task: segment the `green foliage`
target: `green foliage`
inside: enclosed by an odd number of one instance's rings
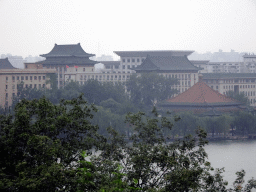
[[[142,74],[139,76],[135,75],[137,74],[132,75],[126,85],[127,89],[130,93],[131,101],[135,104],[142,104],[145,106],[150,106],[152,107],[156,102],[164,100],[171,97],[174,94],[178,92],[171,87],[179,82],[178,81],[177,79],[170,78],[166,78],[163,76],[156,73],[148,73],[146,74]]]
[[[56,106],[44,97],[38,100],[23,100],[15,106],[15,115],[0,115],[0,191],[134,191],[221,191],[225,192],[232,191],[249,191],[256,186],[256,182],[253,178],[244,185],[244,171],[237,172],[237,179],[234,183],[234,189],[227,189],[228,183],[223,180],[224,168],[214,170],[208,161],[204,146],[208,143],[206,139],[207,133],[201,128],[196,129],[192,127],[204,122],[191,114],[185,113],[179,117],[175,116],[171,118],[162,116],[153,107],[152,114],[148,115],[142,112],[134,113],[128,113],[125,124],[121,125],[122,115],[113,114],[108,110],[101,108],[97,111],[101,114],[95,123],[93,117],[96,110],[95,105],[88,105],[82,96],[68,101],[63,100]],[[180,125],[182,134],[195,130],[197,135],[189,135],[180,140],[170,142],[166,140],[166,130],[172,131],[174,127],[183,117],[185,121]],[[210,120],[206,118],[209,124],[217,124],[214,130],[218,132],[225,131],[225,127],[218,128],[218,121],[225,125],[233,123],[238,126],[229,116],[221,116]],[[106,124],[107,119],[116,119],[106,126],[106,138],[99,134],[97,123]],[[127,128],[133,133],[129,138],[119,133]],[[112,107],[119,103],[107,100],[105,105]],[[96,155],[92,155],[93,150],[101,149]],[[237,114],[246,120],[245,115]],[[212,131],[213,127],[205,130]],[[186,121],[193,122],[188,125]]]
[[[55,191],[57,188],[69,191],[73,188],[76,182],[76,170],[77,166],[75,162],[79,160],[81,150],[91,151],[93,147],[98,148],[106,140],[97,133],[98,127],[90,124],[90,120],[93,116],[91,112],[97,109],[93,106],[88,106],[86,102],[81,97],[68,101],[61,101],[59,105],[54,105],[45,98],[30,101],[23,100],[15,106],[15,116],[5,115],[0,117],[0,173],[0,190],[23,191],[40,191],[47,188],[47,191]]]
[[[236,93],[233,91],[228,91],[226,95],[229,97],[230,97],[238,101],[240,101],[240,102],[245,104],[249,106],[250,105],[250,101],[249,101],[248,97],[246,97],[244,93]]]

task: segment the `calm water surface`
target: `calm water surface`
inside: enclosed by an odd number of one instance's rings
[[[242,170],[240,169],[244,169],[246,173],[245,177],[245,181],[247,181],[253,177],[256,178],[256,140],[227,140],[225,141],[213,141],[208,144],[205,148],[205,149],[208,154],[208,159],[211,163],[214,168],[220,168],[225,167],[224,180],[228,181],[230,187],[231,186],[233,182],[236,178],[236,172]]]

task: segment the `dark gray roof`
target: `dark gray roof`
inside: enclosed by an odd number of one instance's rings
[[[189,61],[193,64],[201,64],[199,65],[204,64],[208,64],[209,62],[209,60],[191,60]]]
[[[194,51],[176,50],[156,50],[154,51],[114,51],[118,56],[125,57],[146,57],[147,55],[154,56],[187,56],[193,53]]]
[[[118,66],[120,65],[120,61],[98,61],[98,62],[103,64],[107,66],[109,65],[113,65]]]
[[[193,65],[187,58],[186,56],[149,56],[149,54],[145,60],[144,60],[142,64],[134,69],[136,72],[149,71],[185,71],[198,71],[198,68]]]
[[[3,69],[15,69],[15,66],[14,68],[10,62],[9,62],[8,58],[4,58],[6,59],[0,59],[0,70]]]
[[[68,57],[72,56],[79,57],[89,57],[96,56],[93,54],[89,54],[84,51],[81,46],[79,42],[78,44],[60,45],[55,44],[54,48],[47,54],[43,54],[39,56],[46,57]]]
[[[204,76],[201,78],[206,79],[224,79],[239,78],[256,78],[256,73],[200,73]]]

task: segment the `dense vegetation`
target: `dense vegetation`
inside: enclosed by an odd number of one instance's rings
[[[133,133],[125,121],[125,117],[128,112],[136,113],[137,112],[142,111],[149,115],[151,110],[155,103],[167,99],[177,91],[171,88],[171,85],[176,84],[177,80],[172,78],[167,79],[154,73],[150,74],[143,74],[139,76],[132,75],[130,81],[128,81],[126,85],[127,91],[125,91],[124,84],[118,83],[114,84],[109,82],[101,83],[95,80],[86,81],[84,85],[80,85],[76,82],[70,82],[64,87],[58,90],[56,82],[53,75],[49,82],[51,85],[52,89],[42,89],[24,88],[21,84],[18,88],[19,95],[14,98],[13,107],[9,110],[13,111],[14,107],[20,100],[25,99],[30,100],[42,98],[44,96],[54,104],[58,104],[60,99],[64,99],[69,100],[77,97],[82,94],[87,102],[93,104],[97,107],[98,112],[94,114],[93,124],[99,126],[99,133],[105,135],[107,134],[106,127],[111,126],[121,133],[127,135]],[[163,130],[167,138],[178,138],[189,134],[195,135],[195,130],[198,126],[203,127],[208,134],[208,136],[214,137],[221,136],[227,136],[230,132],[233,135],[245,136],[249,134],[256,134],[256,117],[252,109],[246,112],[242,112],[212,117],[206,117],[200,116],[187,112],[176,114],[168,114],[168,117],[173,119],[176,115],[182,118],[177,122],[171,130],[165,129]],[[228,96],[232,97],[248,105],[248,99],[242,94],[234,94],[234,92],[228,92]],[[0,109],[0,113],[8,113],[10,112]]]
[[[233,189],[227,189],[227,182],[223,181],[222,173],[224,169],[213,169],[207,160],[207,156],[203,145],[207,144],[206,133],[203,129],[197,128],[195,137],[187,136],[172,143],[166,141],[164,130],[171,130],[180,118],[175,118],[171,121],[165,117],[160,118],[154,107],[150,116],[140,112],[134,114],[130,113],[126,116],[126,123],[134,133],[128,140],[111,127],[107,127],[107,135],[103,136],[98,133],[98,126],[91,123],[93,118],[92,112],[97,110],[94,105],[90,105],[81,96],[71,100],[63,100],[58,104],[52,104],[47,98],[36,99],[29,101],[24,99],[16,105],[13,115],[0,115],[0,191],[7,191],[125,191],[225,191],[249,191],[256,186],[256,181],[252,179],[245,185],[243,178],[245,174],[243,170],[237,173],[237,179],[233,184]]]

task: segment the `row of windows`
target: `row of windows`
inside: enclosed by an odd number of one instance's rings
[[[39,81],[43,79],[44,80],[45,80],[45,76],[33,76],[35,77],[31,76],[12,76],[12,79],[13,81],[18,80],[25,80],[23,79],[28,80],[34,80],[32,79],[37,80],[38,78]],[[6,81],[8,81],[8,76],[6,76]]]
[[[223,80],[223,83],[250,83],[248,82],[254,83],[255,81],[255,79],[239,79],[241,80],[237,79],[232,79],[230,80]],[[219,81],[217,80],[205,80],[206,83],[219,83]]]
[[[37,84],[39,85],[35,84],[34,85],[32,84],[25,84],[25,88],[40,88],[38,89],[43,88],[45,88],[45,84]]]
[[[129,79],[130,77],[130,75],[125,76],[127,75],[98,75],[100,76],[96,75],[88,75],[88,76],[86,75],[82,76],[81,74],[80,79],[81,80],[93,79],[100,80],[105,80],[106,77],[107,80],[111,79],[111,80],[115,79],[116,81],[117,77],[120,81],[123,77],[123,80],[125,80],[125,78]],[[69,79],[71,79],[71,75],[70,74]]]
[[[128,62],[128,63],[137,61],[138,62],[142,62],[146,59],[142,59],[138,58],[137,59],[133,58],[131,59],[122,59],[123,63]]]
[[[240,92],[242,93],[246,96],[255,96],[255,91],[247,91],[249,92],[245,91]],[[229,91],[224,91],[223,93],[225,96],[228,92]]]
[[[163,74],[164,77],[169,78],[173,78],[184,79],[187,80],[185,79],[190,79],[191,77],[191,75],[189,74]],[[196,78],[196,76],[194,73],[194,78]]]

